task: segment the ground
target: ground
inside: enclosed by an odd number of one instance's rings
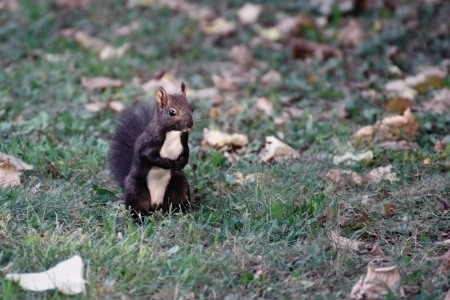
[[[15,156],[35,167],[22,173],[20,186],[0,187],[0,264],[2,275],[11,272],[41,272],[78,253],[83,259],[87,289],[80,299],[343,299],[349,297],[352,287],[366,272],[368,264],[398,267],[405,296],[412,299],[442,299],[450,288],[448,268],[440,257],[449,250],[450,229],[450,119],[449,100],[429,102],[450,87],[448,72],[450,52],[449,3],[444,1],[360,1],[349,12],[334,5],[329,12],[319,10],[314,2],[260,1],[263,11],[257,20],[239,21],[238,12],[246,2],[229,0],[213,4],[208,1],[91,1],[0,1],[0,152]],[[190,163],[184,170],[191,184],[193,206],[185,213],[155,213],[141,227],[133,224],[121,201],[122,191],[111,181],[106,160],[108,145],[118,114],[114,109],[117,102],[129,107],[141,101],[154,102],[154,84],[185,81],[195,114],[195,125],[190,137]],[[215,149],[202,145],[204,128],[248,135],[250,143],[241,149],[234,147]],[[409,107],[415,120],[388,137],[382,131],[360,141],[354,134],[365,125],[378,128],[387,117],[400,115]],[[384,87],[390,82],[418,76],[427,67],[437,67],[444,73],[413,85],[414,97],[391,96]],[[39,293],[25,291],[1,275],[0,294],[4,299],[62,299],[67,297],[56,290]],[[259,158],[267,136],[275,136],[297,151],[298,158],[264,162]],[[372,151],[373,158],[350,165],[333,165],[333,157],[349,151]],[[391,165],[397,180],[370,181],[367,174],[375,168]],[[339,183],[328,174],[331,169],[350,170],[362,176],[362,183],[354,182],[347,176]],[[88,86],[91,78],[101,76],[120,81],[99,87]],[[235,29],[212,28],[212,21],[219,16],[235,24]],[[332,232],[360,244],[353,250],[332,238]],[[287,34],[276,25],[290,17],[298,17]],[[105,42],[115,48],[126,44],[124,53],[107,54]],[[358,28],[349,26],[351,34],[342,32],[352,21]],[[406,146],[401,150],[398,141],[403,140]],[[383,252],[374,254],[376,246]]]

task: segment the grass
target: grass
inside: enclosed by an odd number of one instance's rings
[[[5,271],[40,272],[77,253],[84,259],[87,294],[71,297],[77,299],[235,299],[254,298],[277,299],[345,299],[372,259],[366,254],[332,248],[328,233],[340,227],[342,236],[370,243],[378,242],[387,256],[382,262],[399,266],[408,299],[441,299],[449,288],[448,276],[435,274],[439,261],[427,259],[442,254],[449,248],[436,243],[449,238],[450,218],[436,199],[450,197],[449,148],[442,154],[433,153],[434,142],[449,138],[450,116],[419,112],[419,150],[413,152],[385,151],[372,146],[376,158],[370,165],[358,164],[352,169],[364,173],[375,167],[392,163],[400,180],[395,183],[338,188],[325,179],[333,154],[340,152],[357,128],[374,122],[383,116],[384,103],[364,101],[346,84],[350,81],[364,81],[370,72],[377,75],[372,87],[380,89],[390,79],[388,46],[405,48],[395,63],[411,74],[421,65],[438,65],[448,51],[449,39],[429,30],[444,22],[450,11],[448,3],[427,6],[416,18],[421,26],[418,32],[432,48],[423,47],[423,41],[412,38],[401,18],[382,10],[367,11],[357,16],[361,22],[368,25],[379,19],[395,23],[396,30],[369,31],[367,39],[351,56],[350,62],[337,58],[324,61],[318,59],[294,60],[287,49],[256,48],[255,57],[268,64],[252,71],[259,76],[272,69],[280,70],[284,80],[282,87],[271,89],[253,82],[241,86],[236,94],[224,93],[225,100],[219,119],[209,119],[210,98],[193,102],[198,120],[190,139],[191,159],[185,171],[190,181],[194,205],[186,214],[153,214],[141,228],[132,223],[121,202],[122,193],[111,181],[105,160],[110,138],[117,115],[110,111],[89,114],[83,105],[93,101],[119,100],[129,106],[143,99],[152,101],[153,97],[131,83],[120,89],[108,89],[102,92],[87,91],[80,83],[81,76],[106,76],[128,81],[142,73],[147,77],[159,70],[177,70],[176,76],[185,80],[189,87],[200,88],[212,85],[208,70],[212,62],[227,61],[229,48],[234,44],[247,43],[257,33],[250,27],[231,37],[218,40],[204,35],[196,22],[165,7],[126,9],[124,1],[93,1],[88,10],[61,10],[44,1],[33,3],[22,1],[20,14],[0,10],[0,151],[19,157],[36,168],[24,173],[20,188],[0,188],[0,265]],[[248,134],[252,143],[237,164],[229,165],[221,152],[201,149],[203,126]],[[83,49],[76,43],[61,36],[60,31],[67,28],[78,28],[117,45],[127,41],[132,48],[122,59],[101,61],[96,54]],[[257,157],[265,136],[283,133],[286,142],[301,151],[301,158],[292,163],[262,164]],[[304,110],[304,116],[277,126],[273,117],[263,116],[255,109],[253,99],[264,95],[273,101],[278,117],[287,106]],[[4,299],[64,299],[68,297],[56,291],[37,293],[27,292],[0,276],[0,296]],[[275,6],[268,0],[262,18],[267,26],[275,24],[274,10],[296,11],[315,14],[310,7],[292,3]],[[136,20],[141,21],[141,27],[128,37],[116,37],[113,29]],[[231,19],[243,2],[230,0],[215,8]],[[235,185],[235,172],[246,174],[263,173],[254,183]],[[336,44],[335,40],[314,31],[310,36],[321,42]],[[338,104],[343,102],[350,116],[346,119],[337,117]],[[345,17],[334,11],[330,26],[339,27]],[[396,214],[385,218],[382,206],[395,204]],[[237,103],[245,107],[233,115],[225,114]],[[48,54],[58,55],[59,62],[50,62]],[[419,102],[433,94],[419,95]],[[428,156],[434,164],[422,164]],[[368,220],[357,219],[364,214]],[[308,81],[314,74],[315,82]]]

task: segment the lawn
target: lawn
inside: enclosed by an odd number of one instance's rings
[[[370,266],[380,267],[397,266],[401,288],[408,299],[443,299],[450,289],[450,117],[450,28],[448,22],[450,3],[444,1],[358,1],[350,11],[335,5],[328,10],[313,3],[326,1],[257,1],[263,9],[257,19],[238,17],[244,1],[117,1],[9,1],[0,1],[0,152],[15,156],[35,168],[22,172],[20,186],[0,186],[0,297],[8,299],[348,299],[353,287]],[[121,106],[130,107],[142,101],[154,103],[155,86],[177,84],[183,80],[188,86],[188,97],[194,108],[195,124],[190,136],[190,163],[183,169],[191,185],[192,206],[186,213],[154,213],[140,226],[133,223],[122,202],[122,192],[111,180],[107,164],[108,146]],[[87,292],[71,297],[54,290],[39,293],[26,291],[4,277],[8,273],[41,272],[74,255],[82,256]],[[215,147],[204,142],[204,128],[248,136],[248,145]],[[273,136],[290,146],[293,156],[262,159],[268,136]],[[350,164],[335,162],[345,152],[360,153],[371,150],[372,158],[360,159]],[[391,173],[370,177],[371,171],[391,165]],[[92,79],[100,76],[116,80],[92,87]],[[357,135],[363,126],[371,126],[372,134]],[[390,291],[385,297],[395,300],[397,291]],[[429,77],[424,69],[433,67],[434,71]]]

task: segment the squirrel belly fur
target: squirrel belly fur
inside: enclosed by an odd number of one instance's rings
[[[188,137],[189,131],[193,126],[192,109],[186,98],[184,82],[181,86],[181,94],[169,95],[163,88],[159,88],[156,94],[156,104],[153,110],[148,106],[142,105],[127,111],[119,118],[118,125],[111,139],[108,161],[113,180],[124,189],[124,198],[126,207],[130,210],[134,217],[140,215],[147,215],[151,212],[158,209],[168,210],[185,209],[190,201],[190,193],[188,181],[181,170],[188,162],[189,158]]]

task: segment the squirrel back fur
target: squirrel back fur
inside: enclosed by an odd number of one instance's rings
[[[153,115],[153,110],[149,105],[141,104],[136,107],[127,110],[119,117],[118,124],[114,133],[111,138],[109,154],[108,160],[113,179],[119,186],[124,187],[125,178],[129,173],[131,169],[133,158],[133,154],[135,151],[135,143],[137,139],[143,132],[152,119]]]

